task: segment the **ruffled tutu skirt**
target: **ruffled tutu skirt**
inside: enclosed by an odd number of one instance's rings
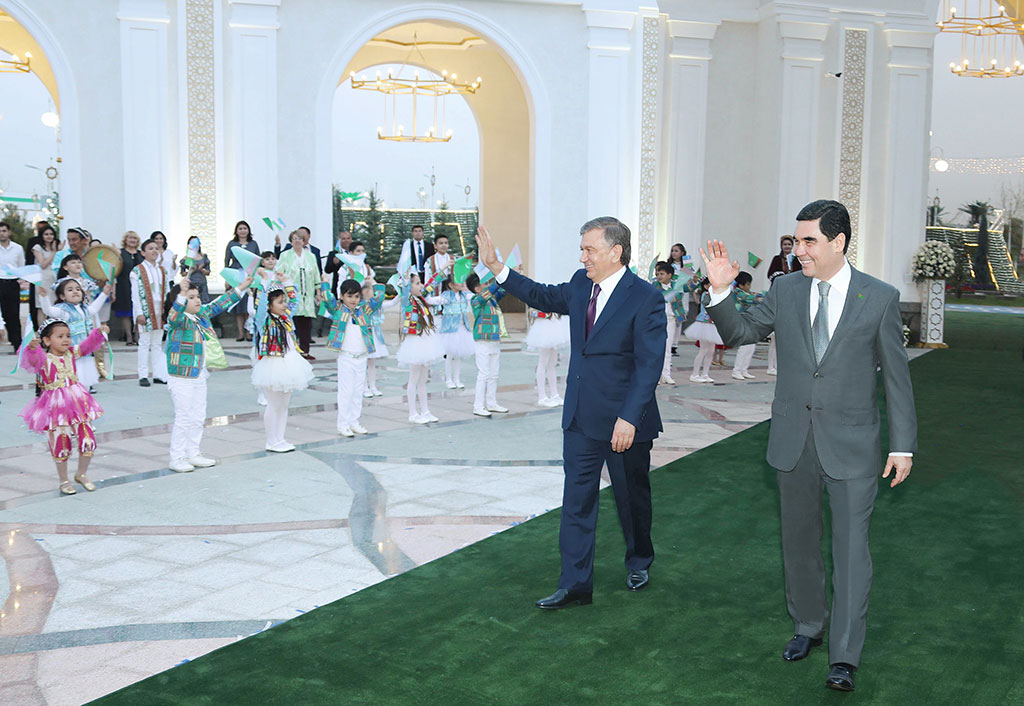
[[[384,340],[382,328],[380,325],[373,325],[373,336],[375,348],[375,351],[367,356],[370,359],[384,358],[389,356],[389,351]]]
[[[76,360],[76,372],[80,383],[86,388],[96,385],[99,381],[99,374],[94,355],[90,354],[83,356]]]
[[[103,410],[81,383],[74,383],[68,386],[51,390],[44,390],[41,395],[25,406],[20,415],[32,431],[42,433],[55,429],[60,426],[74,426],[81,423],[94,421],[103,414]]]
[[[421,335],[407,335],[401,343],[396,356],[399,364],[406,367],[414,365],[428,365],[442,359],[446,355],[439,335],[428,333]]]
[[[570,342],[569,318],[565,317],[560,317],[556,319],[540,318],[534,320],[527,334],[525,341],[528,350],[535,351],[542,349],[562,348],[568,346]]]
[[[703,322],[698,321],[693,323],[684,330],[684,335],[692,340],[710,341],[718,345],[723,345],[723,341],[721,337],[713,323]]]
[[[445,355],[450,359],[471,357],[475,355],[475,346],[472,333],[463,326],[460,326],[455,332],[439,334]]]
[[[257,361],[254,366],[251,375],[251,382],[255,387],[278,392],[290,392],[305,389],[315,376],[311,365],[294,350],[289,350],[284,357],[267,356]]]

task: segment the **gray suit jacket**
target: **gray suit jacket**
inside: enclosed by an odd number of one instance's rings
[[[731,295],[708,311],[726,345],[733,347],[762,340],[774,329],[778,356],[778,372],[766,461],[780,471],[792,471],[800,457],[810,426],[821,465],[829,476],[839,479],[865,478],[881,473],[880,421],[876,395],[876,369],[881,367],[888,413],[889,451],[916,452],[917,422],[907,356],[903,343],[898,289],[854,269],[843,313],[820,365],[814,362],[809,306],[812,278],[798,272],[777,278],[762,303],[740,314]]]

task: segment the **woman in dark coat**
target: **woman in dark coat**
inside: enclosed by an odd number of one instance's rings
[[[227,244],[224,260],[226,268],[242,269],[242,265],[231,251],[233,247],[241,247],[258,256],[260,252],[258,245],[253,239],[249,224],[241,219],[235,226],[232,240]],[[248,300],[248,293],[233,307],[238,331],[236,341],[251,340],[251,335],[247,334],[244,327],[247,318]]]

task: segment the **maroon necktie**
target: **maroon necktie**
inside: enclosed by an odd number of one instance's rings
[[[593,290],[587,309],[586,328],[586,337],[588,338],[596,319],[597,311],[597,300],[600,293],[601,289],[599,284],[595,284]]]

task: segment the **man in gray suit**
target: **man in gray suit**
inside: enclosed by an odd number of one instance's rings
[[[845,257],[851,231],[848,210],[838,202],[821,200],[805,206],[797,216],[794,251],[803,270],[777,278],[761,304],[739,313],[729,289],[739,270],[720,241],[708,242],[708,251],[700,250],[713,291],[708,311],[727,346],[734,347],[760,341],[774,330],[778,349],[778,374],[766,460],[777,470],[787,605],[795,625],[794,636],[782,653],[788,662],[805,658],[812,647],[822,644],[828,612],[822,544],[822,489],[827,489],[832,513],[833,601],[829,632],[829,688],[852,692],[864,641],[872,568],[868,542],[870,519],[878,486],[877,475],[881,462],[880,424],[876,398],[876,374],[880,366],[887,404],[890,452],[882,474],[893,488],[909,476],[916,447],[916,415],[899,308],[899,293],[895,288],[852,268]]]

